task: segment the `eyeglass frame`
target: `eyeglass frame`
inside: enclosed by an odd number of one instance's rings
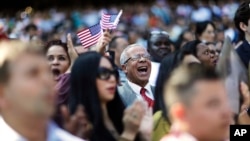
[[[113,69],[113,70],[103,67],[99,67],[97,73],[97,78],[101,79],[102,80],[109,80],[111,76],[111,75],[115,76],[115,77],[118,82],[119,78],[119,73],[117,69]],[[102,78],[101,76],[102,74],[101,73],[105,72],[103,71],[107,71],[108,72],[108,76],[106,78]]]
[[[148,54],[145,54],[141,55],[136,55],[137,57],[132,56],[134,57],[130,57],[123,63],[126,64],[132,59],[132,61],[137,61],[141,59],[142,58],[149,60],[150,60],[151,56]]]

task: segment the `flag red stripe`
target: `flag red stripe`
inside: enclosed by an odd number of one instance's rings
[[[99,32],[99,33],[93,36],[81,37],[82,38],[79,37],[81,42],[83,46],[83,47],[87,48],[85,47],[89,47],[97,43],[98,40],[101,35],[101,32]]]

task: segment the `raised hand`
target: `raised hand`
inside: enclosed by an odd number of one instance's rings
[[[242,96],[243,96],[243,102],[241,106],[241,110],[238,118],[238,124],[250,124],[250,118],[247,111],[248,111],[248,110],[250,103],[250,98],[249,89],[247,85],[245,83],[241,82],[240,88]]]
[[[81,138],[86,139],[90,136],[92,129],[93,128],[90,122],[88,121],[87,116],[85,113],[84,108],[82,105],[79,105],[75,114],[71,116],[70,115],[68,110],[66,106],[62,106],[61,108],[61,112],[63,117],[63,128],[72,134]]]
[[[109,30],[105,30],[102,35],[99,39],[96,45],[96,51],[104,55],[105,55],[106,47],[109,43],[111,40],[111,35]]]
[[[134,140],[139,130],[141,123],[143,117],[144,117],[146,109],[146,105],[142,102],[144,101],[135,101],[132,105],[125,110],[123,118],[124,130],[121,136],[122,138],[126,138],[128,140]]]
[[[67,35],[67,41],[68,53],[71,61],[71,65],[68,70],[67,72],[69,72],[71,68],[71,67],[78,56],[78,54],[74,47],[72,40],[71,34],[69,32]]]

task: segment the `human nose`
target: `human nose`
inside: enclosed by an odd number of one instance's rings
[[[59,63],[58,59],[56,58],[54,58],[53,62],[52,60],[52,65],[58,65]]]
[[[214,53],[210,53],[210,57],[213,58],[215,57],[215,54]]]
[[[139,62],[145,62],[147,59],[145,57],[141,56],[140,55]]]

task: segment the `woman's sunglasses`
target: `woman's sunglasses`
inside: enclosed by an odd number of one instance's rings
[[[116,69],[112,70],[102,67],[99,67],[98,72],[98,78],[104,80],[109,80],[112,74],[113,75],[114,75],[117,81],[119,78],[119,74],[117,70]]]

